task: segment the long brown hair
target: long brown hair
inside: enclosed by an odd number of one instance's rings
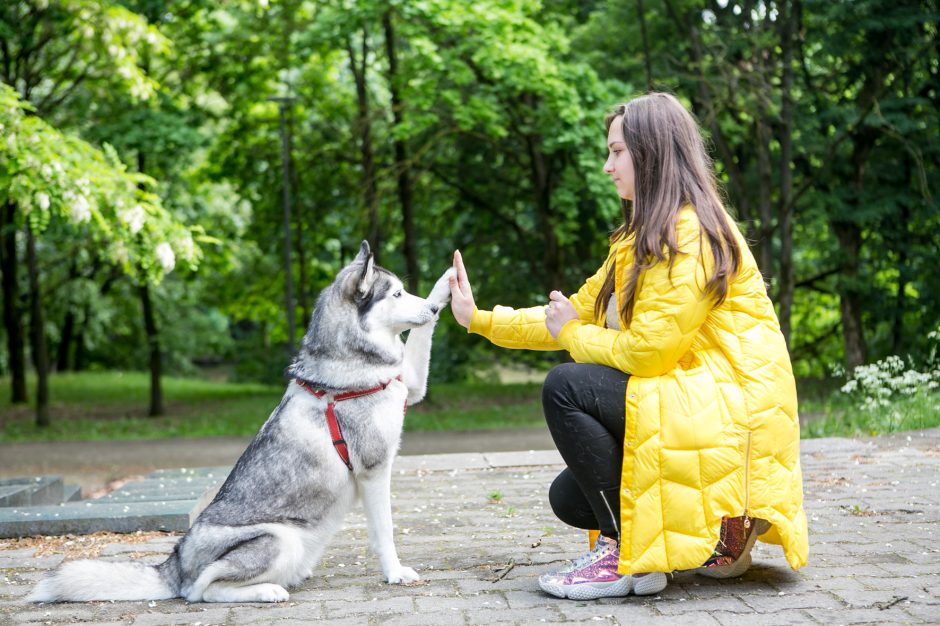
[[[700,225],[700,239],[703,233],[708,239],[714,260],[714,274],[708,279],[704,289],[720,304],[727,295],[729,281],[737,272],[741,262],[741,252],[730,223],[730,218],[719,195],[711,160],[706,150],[697,122],[674,96],[664,93],[649,93],[619,106],[605,118],[607,130],[617,118],[621,119],[623,133],[635,170],[634,201],[622,200],[623,222],[611,236],[611,242],[634,235],[635,261],[620,295],[620,316],[627,324],[631,322],[637,284],[641,272],[668,258],[670,273],[678,251],[676,226],[680,209],[688,203],[695,209]],[[614,259],[595,302],[595,319],[602,320],[615,286],[616,264]]]

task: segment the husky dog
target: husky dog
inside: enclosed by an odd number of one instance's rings
[[[319,296],[300,350],[287,372],[292,379],[281,401],[236,464],[218,493],[163,563],[154,567],[132,562],[72,561],[39,582],[29,599],[35,602],[106,600],[144,600],[182,597],[191,602],[283,602],[289,598],[287,589],[308,577],[357,496],[361,496],[367,518],[369,540],[388,583],[409,583],[419,578],[413,569],[401,565],[393,539],[390,496],[391,467],[400,442],[405,406],[419,401],[425,396],[432,332],[439,312],[450,300],[448,281],[452,267],[439,279],[426,300],[407,293],[398,277],[375,265],[367,242],[363,242],[358,255]],[[342,431],[331,433],[326,415],[332,412]],[[399,335],[410,328],[406,344]]]

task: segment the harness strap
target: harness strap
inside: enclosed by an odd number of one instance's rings
[[[363,390],[355,390],[334,395],[328,401],[326,411],[326,418],[333,444],[339,456],[349,470],[353,471],[347,444],[343,437],[342,432],[334,411],[336,402],[357,398],[379,392],[387,388],[391,381],[387,381],[375,387]],[[329,395],[322,389],[314,389],[306,382],[299,379],[294,379],[297,384],[317,398],[322,398]],[[402,381],[400,374],[394,380]],[[405,405],[407,409],[407,400]]]

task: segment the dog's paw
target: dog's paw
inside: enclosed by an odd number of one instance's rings
[[[450,277],[456,275],[456,271],[452,266],[446,270],[436,282],[427,298],[428,301],[442,308],[449,303],[451,295],[449,283]]]
[[[285,602],[289,599],[289,593],[280,585],[264,583],[266,584],[258,584],[254,589],[256,593],[256,602],[276,603]]]
[[[389,584],[405,584],[414,582],[420,579],[419,575],[410,567],[400,566],[388,573],[387,580]]]

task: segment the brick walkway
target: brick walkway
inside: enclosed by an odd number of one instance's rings
[[[740,580],[718,581],[679,572],[659,596],[587,602],[560,601],[545,595],[537,588],[536,577],[580,553],[584,546],[583,533],[565,528],[551,515],[545,489],[561,465],[555,452],[470,454],[401,457],[394,480],[394,504],[399,549],[404,563],[418,570],[424,581],[411,587],[386,586],[368,549],[362,509],[355,509],[313,576],[282,605],[212,605],[175,601],[32,605],[22,601],[35,581],[65,558],[59,553],[37,557],[37,548],[0,549],[0,625],[25,623],[168,624],[284,624],[329,620],[329,624],[372,624],[609,623],[776,624],[939,623],[940,613],[940,429],[861,440],[823,439],[802,442],[807,513],[811,532],[810,566],[792,573],[777,546],[757,545],[754,568]],[[104,548],[102,558],[126,558],[128,552],[154,564],[170,551],[176,538],[170,534],[141,543],[125,543],[116,535]]]

